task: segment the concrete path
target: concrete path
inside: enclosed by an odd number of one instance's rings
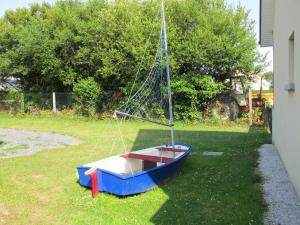
[[[285,170],[281,160],[278,154],[273,145],[264,145],[259,149],[260,157],[259,164],[259,168],[264,178],[263,189],[265,197],[266,202],[268,203],[269,209],[266,215],[265,220],[265,225],[300,225],[300,202],[290,181]]]

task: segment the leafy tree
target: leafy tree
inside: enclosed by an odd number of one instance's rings
[[[274,72],[271,71],[267,72],[263,74],[262,75],[263,78],[266,79],[273,79],[274,74],[272,73]]]
[[[265,79],[272,82],[272,84],[270,88],[272,91],[274,88],[274,75],[272,71],[270,71],[265,73],[261,75],[260,74],[261,79]]]
[[[45,92],[54,91],[65,92],[72,91],[76,84],[92,77],[97,84],[102,87],[103,98],[99,106],[102,110],[109,110],[127,97],[138,68],[140,72],[137,83],[141,83],[145,78],[152,65],[159,38],[160,28],[160,20],[159,16],[160,0],[148,0],[144,1],[126,0],[111,1],[101,0],[90,0],[86,2],[81,2],[77,0],[59,0],[52,6],[46,3],[41,4],[34,4],[27,8],[20,8],[14,11],[7,11],[0,21],[0,79],[9,76],[13,76],[20,79],[24,91],[32,91]],[[199,109],[199,104],[218,92],[210,89],[212,84],[219,91],[228,88],[226,81],[237,74],[244,74],[244,80],[250,79],[250,75],[259,72],[262,68],[264,58],[257,52],[253,23],[248,16],[248,12],[242,7],[233,8],[227,5],[224,0],[167,0],[166,5],[166,16],[169,41],[169,51],[172,81],[174,85],[174,92],[177,108],[189,105],[189,112]],[[181,88],[191,91],[186,99],[180,97]],[[203,98],[200,90],[210,90],[212,94]],[[176,88],[178,82],[185,86]],[[147,42],[147,51],[144,50]]]

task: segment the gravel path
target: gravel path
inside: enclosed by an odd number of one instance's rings
[[[263,189],[265,196],[266,202],[268,203],[269,209],[266,215],[265,220],[265,225],[300,225],[300,202],[291,183],[289,179],[279,156],[277,152],[272,145],[264,145],[259,149],[260,155],[259,168],[264,177]]]
[[[21,130],[8,129],[4,129],[0,128],[0,143],[3,142],[0,146],[0,158],[9,158],[33,154],[42,151],[55,148],[60,148],[64,147],[68,145],[76,145],[80,143],[80,141],[74,137],[46,132],[37,132]]]

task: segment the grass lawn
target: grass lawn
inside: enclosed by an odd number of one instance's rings
[[[76,224],[80,225],[103,224],[121,224],[132,225],[159,224],[163,225],[176,224],[191,225],[189,224],[221,225],[234,224],[239,225],[262,224],[263,214],[266,208],[259,184],[261,177],[255,173],[258,154],[256,150],[261,144],[270,143],[270,136],[264,129],[247,127],[235,125],[228,126],[206,125],[188,125],[181,123],[176,124],[176,140],[181,143],[187,143],[192,145],[193,151],[179,176],[170,180],[164,185],[144,194],[126,198],[120,198],[107,194],[101,194],[95,199],[91,199],[91,191],[82,187],[77,183],[76,166],[120,153],[125,151],[120,138],[113,141],[114,137],[118,137],[118,130],[115,122],[109,121],[98,121],[57,117],[14,117],[0,114],[0,128],[19,128],[31,130],[48,131],[72,135],[81,140],[81,144],[77,146],[69,146],[62,149],[50,150],[33,155],[9,159],[0,159],[0,224],[35,224],[39,225],[48,224]],[[167,142],[168,133],[157,130],[157,126],[142,122],[127,122],[122,125],[124,137],[128,150],[134,150],[139,148],[153,146],[161,143],[161,136],[163,142]],[[224,155],[220,157],[202,156],[203,151],[223,151]],[[112,141],[115,145],[112,149]]]
[[[0,152],[1,150],[8,151],[13,151],[11,152],[17,151],[23,149],[27,149],[29,146],[25,144],[21,144],[13,147],[6,148],[2,148],[1,145],[1,141],[0,144]]]

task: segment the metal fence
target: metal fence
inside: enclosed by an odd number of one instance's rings
[[[249,98],[245,95],[244,97],[239,96],[242,100],[237,99],[236,96],[220,96],[214,99],[213,100],[212,104],[207,107],[208,112],[207,114],[207,118],[214,118],[218,120],[229,120],[234,121],[238,120],[244,123],[249,123],[249,125],[256,125],[270,127],[270,131],[272,128],[272,115],[271,108],[266,106],[260,102],[254,101],[257,98]],[[0,95],[0,111],[4,111],[14,113],[23,113],[36,114],[42,111],[51,111],[55,112],[75,109],[76,103],[74,93],[70,92],[37,93],[31,92],[17,92],[12,95]],[[203,110],[202,114],[205,114],[205,108]],[[248,96],[252,96],[250,92]]]
[[[16,101],[11,101],[3,100],[4,99],[0,100],[0,111],[20,111],[20,102]]]

